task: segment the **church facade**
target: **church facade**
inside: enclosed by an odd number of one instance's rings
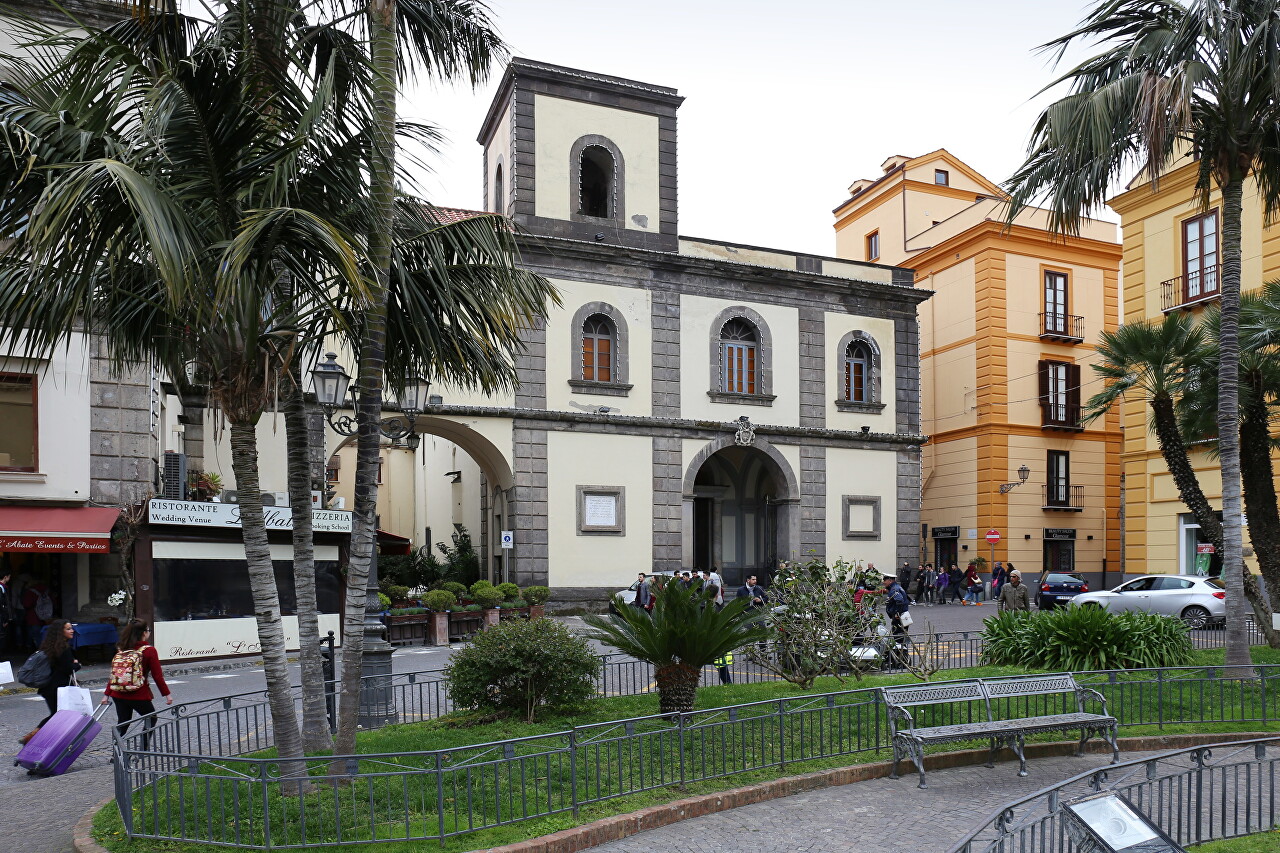
[[[683,99],[672,89],[520,59],[509,65],[482,128],[486,208],[509,215],[521,230],[522,263],[553,280],[562,301],[537,328],[528,330],[516,390],[502,399],[438,387],[440,398],[418,421],[418,430],[455,443],[472,456],[482,477],[479,544],[487,571],[497,579],[552,586],[559,607],[597,607],[641,572],[716,567],[732,585],[752,574],[771,577],[779,560],[813,557],[870,561],[883,568],[919,559],[920,419],[917,307],[931,292],[916,288],[908,269],[681,236],[677,216],[677,112]]]

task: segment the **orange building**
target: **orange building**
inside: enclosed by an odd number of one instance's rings
[[[992,528],[1002,534],[994,555],[1033,575],[1043,568],[1081,571],[1097,583],[1121,573],[1121,430],[1117,413],[1081,426],[1081,403],[1098,387],[1089,368],[1098,333],[1118,323],[1118,272],[1121,253],[1113,224],[1087,219],[1079,236],[1064,239],[1049,232],[1045,211],[1030,208],[1006,229],[1002,190],[942,148],[920,157],[893,156],[884,162],[880,178],[856,181],[834,214],[838,257],[914,268],[916,284],[937,294],[920,306],[922,431],[931,437],[923,452],[921,559],[943,565],[993,555],[984,535]]]

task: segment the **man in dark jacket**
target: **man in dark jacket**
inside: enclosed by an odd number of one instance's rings
[[[886,615],[890,618],[891,633],[893,641],[886,663],[890,666],[902,666],[901,638],[905,638],[908,629],[902,624],[901,617],[909,611],[910,603],[908,595],[895,577],[886,575],[883,579],[886,596],[884,604]]]
[[[749,608],[763,608],[766,598],[766,593],[764,589],[758,585],[757,576],[753,575],[747,579],[745,584],[736,591],[736,598],[750,598]]]
[[[643,610],[648,611],[652,602],[652,593],[647,580],[646,574],[642,572],[638,574],[636,593],[632,603],[637,607]]]

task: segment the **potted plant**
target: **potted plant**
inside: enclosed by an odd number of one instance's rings
[[[207,502],[223,491],[223,482],[217,473],[205,471],[191,471],[188,477],[188,492],[190,501]]]
[[[503,596],[503,601],[499,604],[500,620],[508,620],[518,618],[528,618],[528,603],[522,599],[520,589],[515,583],[500,583],[496,588]]]
[[[448,611],[458,603],[452,592],[442,589],[429,591],[423,598],[423,603],[429,612],[429,621],[430,629],[428,640],[433,645],[448,645],[449,639],[450,616]]]
[[[523,590],[522,597],[529,605],[529,619],[542,618],[545,614],[545,604],[550,596],[550,589],[545,586],[530,586]]]
[[[419,607],[393,607],[387,617],[388,635],[388,641],[392,643],[407,643],[426,640],[426,628],[428,620],[427,609]]]
[[[484,628],[485,620],[483,609],[479,604],[469,603],[459,605],[449,613],[449,625],[448,632],[450,638],[456,637],[464,639]]]
[[[498,624],[500,618],[498,608],[503,599],[503,594],[489,582],[484,580],[475,582],[470,589],[470,594],[473,601],[481,607],[484,613],[486,626]]]

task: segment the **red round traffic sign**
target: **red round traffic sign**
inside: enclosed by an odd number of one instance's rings
[[[986,534],[986,539],[989,543],[994,544],[998,543],[1001,539],[1001,535],[999,531],[994,529],[989,529]]]

